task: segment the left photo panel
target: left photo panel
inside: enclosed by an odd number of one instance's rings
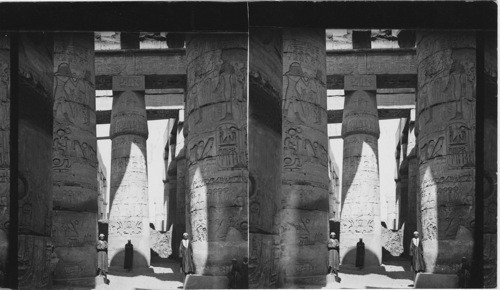
[[[82,287],[86,289],[132,288],[248,288],[248,239],[249,235],[248,196],[249,185],[247,135],[248,33],[244,32],[93,32],[15,32],[2,34],[0,40],[0,254],[1,286],[24,289]],[[12,188],[11,171],[15,171],[16,188]],[[11,112],[15,117],[15,129],[11,124]],[[16,146],[16,154],[11,154],[10,146]],[[14,142],[10,134],[15,131]]]

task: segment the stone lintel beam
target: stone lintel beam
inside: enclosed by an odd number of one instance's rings
[[[404,74],[417,75],[416,57],[416,53],[415,49],[355,49],[353,50],[349,49],[347,50],[331,50],[327,51],[327,75],[354,75],[358,74],[383,75],[395,75]]]
[[[95,52],[95,62],[96,78],[100,76],[127,75],[155,75],[180,74],[185,75],[186,71],[185,56],[185,49],[127,49],[125,50],[103,50]]]
[[[146,88],[184,88],[186,82],[185,77],[186,70],[185,57],[185,49],[171,48],[173,49],[147,49],[104,50],[95,52],[96,66],[96,90],[110,89],[112,75],[146,75]],[[360,74],[377,74],[377,88],[412,88],[416,86],[416,80],[415,49],[410,49],[361,49],[333,50],[327,51],[327,89],[343,89],[343,75]]]
[[[400,108],[397,108],[393,109],[378,109],[378,112],[379,120],[395,119],[406,118],[408,117],[410,113],[410,109],[405,108],[401,109]],[[342,123],[343,114],[343,110],[328,110],[327,113],[328,118],[328,122],[329,124],[338,123]]]
[[[377,89],[394,88],[416,88],[417,82],[417,77],[416,73],[399,74],[395,73],[389,74],[383,74],[377,75]],[[340,74],[328,74],[327,79],[327,90],[338,90],[343,89],[344,85],[344,75]]]
[[[179,110],[177,109],[156,109],[152,110],[147,110],[146,115],[147,113],[147,120],[161,120],[166,119],[177,118]],[[108,110],[104,111],[97,111],[96,114],[96,123],[99,124],[109,124],[111,120],[111,110]]]

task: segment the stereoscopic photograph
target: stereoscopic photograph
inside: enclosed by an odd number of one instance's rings
[[[497,288],[497,4],[493,2],[340,2],[176,2],[166,2],[0,3],[0,286],[10,289],[246,289],[304,288],[323,289],[348,288]]]

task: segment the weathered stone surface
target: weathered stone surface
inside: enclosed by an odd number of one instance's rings
[[[171,241],[171,233],[172,232],[168,231],[165,233],[161,233],[158,231],[151,229],[150,230],[150,246],[152,250],[162,258],[167,258],[172,254]]]
[[[172,234],[172,246],[177,256],[178,254],[178,249],[184,232],[186,232],[186,199],[189,192],[186,189],[187,162],[186,161],[186,145],[184,135],[183,121],[180,121],[177,125],[176,149],[175,153],[177,176],[176,182],[175,215],[175,222]]]
[[[28,289],[41,288],[49,286],[52,284],[52,276],[59,259],[54,251],[54,247],[49,237],[26,235],[18,235],[18,282],[19,289]]]
[[[149,229],[149,216],[146,141],[148,134],[144,96],[144,91],[139,90],[143,88],[136,78],[124,77],[114,77],[117,84],[115,88],[122,88],[126,91],[115,93],[113,104],[113,112],[110,133],[112,140],[111,185],[109,228],[109,243],[108,256],[111,266],[123,267],[124,257],[124,246],[130,239],[134,247],[134,254],[133,267],[148,267],[150,262]]]
[[[8,250],[8,238],[10,214],[10,138],[10,78],[10,39],[9,35],[2,34],[0,37],[0,246],[0,272],[5,274]]]
[[[417,108],[419,163],[419,178],[421,213],[422,240],[427,271],[434,273],[456,273],[460,266],[461,257],[471,259],[473,244],[472,233],[474,225],[475,155],[475,145],[474,141],[475,131],[476,74],[475,70],[476,64],[475,37],[473,32],[441,32],[419,31],[417,36],[418,85]],[[464,236],[458,236],[461,231]]]
[[[380,205],[378,160],[378,138],[380,133],[375,93],[376,87],[376,80],[374,75],[346,76],[346,84],[349,84],[346,94],[342,127],[342,136],[344,140],[342,186],[341,238],[340,249],[341,264],[354,265],[356,244],[361,237],[365,244],[366,252],[364,266],[378,266],[381,262],[381,238]]]
[[[389,252],[392,256],[396,257],[401,255],[404,250],[403,240],[406,226],[404,223],[399,230],[395,231],[390,230],[385,227],[381,227],[382,247]]]
[[[290,286],[299,285],[312,276],[324,280],[327,267],[328,215],[328,148],[326,102],[326,57],[325,30],[316,29],[283,29],[283,122],[282,126],[283,154],[283,167],[280,224],[281,263],[282,273],[280,279]]]
[[[96,133],[94,74],[94,52],[93,33],[56,33],[54,41],[54,85],[53,158],[52,162],[53,178],[53,203],[54,213],[52,219],[52,238],[60,260],[54,276],[54,283],[63,284],[75,282],[93,285],[96,266],[96,256],[88,254],[90,248],[93,252],[96,243],[98,199],[97,177],[98,165],[96,152],[97,148]],[[75,266],[76,260],[81,266]]]
[[[277,29],[259,28],[250,30],[249,57],[250,72],[249,81],[249,119],[248,124],[250,188],[249,197],[250,207],[249,274],[249,288],[271,288],[278,287],[279,257],[279,246],[277,221],[281,191],[282,157],[282,116],[281,112],[282,102],[282,38],[281,31]]]
[[[483,187],[484,211],[483,262],[484,286],[488,288],[493,288],[497,287],[497,218],[498,207],[497,202],[498,198],[497,187],[497,143],[498,131],[497,108],[498,101],[497,96],[498,85],[497,84],[498,71],[497,64],[497,37],[491,34],[485,34],[485,60],[484,68],[485,94],[485,98],[483,102],[484,126],[484,138],[483,157],[484,161],[483,174]]]
[[[194,261],[197,275],[226,275],[231,267],[231,259],[241,260],[248,252],[248,237],[247,188],[248,178],[247,145],[246,84],[247,38],[246,34],[201,34],[189,36],[186,42],[187,70],[187,87],[186,122],[189,129],[187,139],[187,189],[190,196],[190,214]]]
[[[47,286],[51,284],[50,278],[54,269],[52,262],[51,264],[52,247],[46,251],[50,242],[52,205],[52,130],[53,126],[52,111],[54,101],[53,90],[53,40],[51,34],[37,33],[20,33],[18,45],[19,56],[18,79],[18,103],[24,105],[19,107],[18,140],[18,216],[18,279],[20,288],[37,288]]]
[[[417,273],[415,280],[415,288],[427,289],[430,288],[459,288],[458,282],[459,279],[457,275],[449,274],[443,274],[421,273]]]
[[[184,282],[184,289],[225,289],[229,287],[229,279],[224,276],[215,276],[193,275],[187,275]]]

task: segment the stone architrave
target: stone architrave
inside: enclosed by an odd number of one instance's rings
[[[10,214],[10,126],[10,110],[11,106],[10,87],[10,37],[7,33],[0,35],[0,270],[4,276],[9,269],[7,268],[8,250],[9,243],[8,239]],[[6,284],[1,285],[6,287]]]
[[[283,166],[280,223],[281,270],[280,277],[286,286],[315,285],[319,287],[326,284],[327,256],[327,244],[329,237],[329,223],[328,219],[329,201],[328,152],[326,84],[326,38],[324,29],[283,29],[283,91],[282,114]]]
[[[59,259],[54,276],[54,284],[77,285],[86,285],[93,286],[95,282],[95,266],[97,262],[97,256],[89,253],[94,253],[97,239],[98,186],[97,181],[98,170],[97,152],[95,105],[94,64],[94,33],[56,33],[54,37],[54,63],[53,150],[52,168],[53,174],[53,198],[52,239]]]
[[[53,88],[53,39],[51,34],[43,33],[19,33],[18,47],[12,48],[19,51],[17,72],[18,88],[19,119],[18,128],[18,210],[18,248],[17,252],[18,284],[19,289],[31,289],[42,288],[50,286],[57,259],[53,250],[51,239],[53,197],[52,196],[52,177],[53,117],[52,113],[54,101]]]
[[[365,266],[380,266],[382,257],[381,246],[380,196],[379,187],[378,140],[380,135],[376,96],[376,75],[353,75],[345,77],[345,101],[342,128],[342,136],[344,140],[343,161],[342,192],[341,229],[340,257],[342,265],[355,265],[356,244],[361,237],[365,245]]]
[[[249,222],[250,227],[249,256],[249,287],[253,289],[258,288],[276,288],[281,286],[277,280],[279,271],[279,222],[278,218],[281,193],[282,159],[282,68],[282,37],[281,30],[269,28],[252,28],[249,34],[249,64],[250,68],[249,81],[249,102],[248,139],[250,183],[249,201],[250,205]]]
[[[186,122],[189,129],[187,137],[187,193],[190,197],[190,216],[192,236],[193,254],[197,275],[216,276],[223,280],[231,268],[232,258],[240,261],[248,254],[248,229],[247,188],[248,184],[247,141],[247,34],[196,34],[188,37],[186,41],[187,73],[187,83]]]
[[[110,266],[123,267],[125,244],[130,240],[134,247],[133,268],[148,267],[150,263],[148,186],[146,141],[148,137],[148,131],[144,95],[144,76],[114,76],[113,81],[113,106],[111,120],[110,136],[112,140],[111,180],[108,258],[110,262]]]
[[[419,130],[418,136],[419,186],[420,190],[422,241],[427,272],[439,274],[457,272],[461,265],[461,258],[465,257],[470,261],[472,257],[473,245],[475,185],[475,138],[476,74],[476,41],[474,32],[460,31],[417,31],[418,88],[416,120]]]

